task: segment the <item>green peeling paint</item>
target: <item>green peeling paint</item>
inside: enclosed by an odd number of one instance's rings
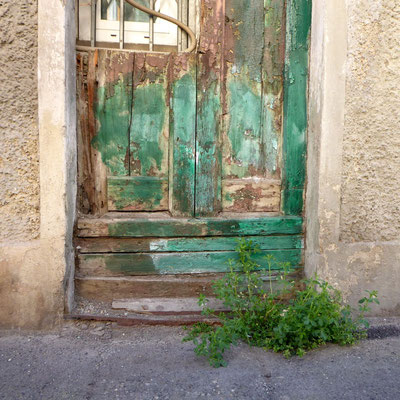
[[[114,210],[122,210],[126,209],[143,211],[146,210],[164,210],[168,209],[168,180],[152,177],[109,177],[107,181],[108,187],[108,197],[114,208]],[[162,205],[160,202],[164,200]]]
[[[284,162],[283,175],[282,209],[284,213],[291,215],[301,214],[303,207],[303,197],[299,191],[303,192],[305,179],[306,147],[307,112],[307,100],[308,58],[308,42],[311,19],[311,0],[289,0],[287,6],[286,52],[285,61],[284,118],[283,164]]]
[[[130,84],[131,79],[130,75],[120,76],[119,81],[98,88],[97,93],[97,103],[95,111],[96,118],[98,122],[98,130],[97,134],[92,141],[92,145],[101,153],[102,161],[108,168],[110,174],[118,176],[129,175],[129,168],[126,161],[129,157],[129,129],[131,112],[132,96],[132,88]]]
[[[208,237],[206,238],[190,238],[150,240],[149,250],[156,252],[190,252],[213,251],[222,251],[235,250],[238,244],[239,237]],[[251,241],[254,246],[258,246],[261,250],[274,249],[299,249],[303,247],[302,238],[295,235],[289,236],[250,236],[245,239]]]
[[[221,161],[221,156],[218,139],[220,126],[220,112],[221,108],[220,99],[219,86],[214,79],[211,85],[203,91],[198,91],[197,124],[196,149],[197,158],[196,173],[196,208],[195,212],[196,216],[210,216],[214,215],[220,210],[221,200],[221,173],[220,169]]]
[[[179,79],[175,81],[172,87],[172,102],[170,133],[170,137],[173,155],[172,176],[172,191],[173,205],[173,215],[193,216],[194,210],[195,163],[195,135],[196,113],[196,83],[194,78],[195,74],[195,64],[191,72],[184,75]]]
[[[162,147],[160,143],[161,141],[164,128],[165,112],[166,108],[165,101],[165,90],[162,84],[150,84],[148,85],[135,88],[133,105],[131,129],[130,135],[131,165],[138,165],[137,169],[132,168],[131,175],[159,175],[162,168],[162,162],[168,149]]]
[[[160,237],[227,236],[239,236],[285,234],[297,234],[302,232],[302,218],[298,217],[266,217],[264,218],[232,219],[206,218],[196,219],[146,220],[148,219],[140,219],[126,220],[119,222],[110,222],[108,225],[108,236],[115,237]]]
[[[227,0],[226,10],[228,17],[232,22],[235,40],[234,45],[234,68],[233,73],[241,73],[244,66],[248,71],[249,78],[253,81],[261,82],[261,67],[263,56],[264,19],[264,6],[263,1],[257,0]]]
[[[229,110],[230,120],[227,134],[230,142],[230,147],[232,163],[224,165],[225,175],[233,175],[239,178],[247,177],[253,175],[249,169],[251,166],[258,170],[263,168],[262,164],[263,154],[260,126],[261,118],[261,98],[257,91],[251,88],[251,83],[244,77],[232,77],[228,85],[229,91]]]
[[[281,0],[264,0],[265,18],[264,47],[263,72],[263,104],[262,127],[265,156],[265,163],[267,170],[273,174],[277,171],[278,165],[278,152],[281,139],[282,109],[283,73],[283,62],[282,58],[284,46],[284,28],[285,2]]]
[[[85,262],[97,261],[98,265],[104,262],[106,274],[129,276],[130,275],[153,274],[207,273],[208,272],[225,272],[229,271],[229,260],[237,260],[239,255],[235,252],[225,252],[174,253],[134,254],[118,254],[90,255],[92,254],[81,255],[81,267],[84,271],[85,266]],[[296,267],[302,263],[302,256],[301,250],[295,249],[288,250],[275,250],[261,251],[253,256],[254,261],[260,264],[263,270],[268,268],[265,256],[272,255],[274,259],[271,269],[275,271],[284,269],[282,263],[290,263],[291,266]]]

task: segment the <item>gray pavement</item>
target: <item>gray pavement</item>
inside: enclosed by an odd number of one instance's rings
[[[284,359],[281,355],[242,345],[227,353],[228,367],[216,369],[209,366],[206,361],[194,355],[191,343],[181,343],[183,333],[181,328],[161,327],[138,327],[122,328],[111,325],[88,323],[69,323],[58,332],[50,334],[0,332],[0,399],[38,399],[42,400],[81,399],[241,399],[279,399],[283,400],[300,399],[400,399],[400,320],[383,320],[383,325],[375,322],[373,334],[374,339],[366,340],[353,347],[342,347],[330,345],[308,353],[302,358]]]

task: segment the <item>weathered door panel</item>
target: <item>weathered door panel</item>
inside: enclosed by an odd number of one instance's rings
[[[196,145],[196,75],[197,68],[196,63],[196,54],[171,54],[170,70],[168,76],[170,88],[170,173],[169,177],[170,203],[169,209],[172,216],[182,216],[189,217],[194,216],[196,163],[195,159]]]
[[[88,70],[87,75],[93,75],[93,101],[88,102],[84,86],[79,93],[80,103],[86,106],[81,111],[84,122],[81,126],[81,132],[92,112],[94,121],[90,140],[86,139],[85,146],[101,155],[101,163],[93,173],[105,181],[104,200],[108,211],[162,211],[171,210],[172,215],[190,216],[194,214],[196,91],[196,56],[187,54],[177,55],[145,53],[131,53],[116,51],[96,51],[88,52],[88,63],[94,71]],[[83,67],[79,74],[78,83],[84,78],[85,72]],[[82,154],[81,161],[88,155]]]
[[[246,212],[257,211],[280,211],[280,172],[278,166],[278,154],[281,143],[281,118],[283,74],[284,26],[283,20],[284,2],[277,0],[260,1],[254,0],[244,2],[239,0],[226,0],[225,51],[224,61],[225,81],[225,103],[223,140],[222,203],[224,211]],[[270,82],[275,83],[272,91]]]
[[[128,128],[128,145],[125,149],[127,156],[128,164],[125,173],[128,177],[116,179],[108,179],[108,197],[109,211],[119,210],[128,211],[153,211],[168,210],[168,163],[169,113],[166,104],[168,87],[166,78],[168,69],[169,55],[161,55],[141,53],[136,53],[133,60],[131,84],[131,109],[127,112]],[[117,135],[116,131],[112,131],[111,135]]]
[[[80,275],[85,276],[118,276],[221,272],[226,271],[228,258],[235,258],[234,249],[238,237],[247,237],[260,247],[259,262],[265,266],[264,255],[271,254],[277,259],[276,268],[282,268],[280,261],[288,261],[294,266],[302,264],[302,220],[301,215],[304,178],[305,95],[307,71],[307,36],[310,14],[310,0],[201,0],[200,35],[196,53],[158,54],[149,52],[91,51],[81,57],[78,73],[78,94],[82,150],[80,159],[81,181],[84,212],[99,215],[109,211],[107,217],[82,219],[78,224]],[[304,29],[292,28],[303,23]]]
[[[221,93],[223,61],[222,57],[224,41],[225,0],[203,0],[201,9],[200,22],[201,29],[198,47],[197,105],[196,156],[196,195],[195,216],[216,216],[221,210],[221,124],[222,112]]]
[[[95,114],[97,125],[97,133],[91,143],[94,148],[100,152],[103,162],[107,169],[107,176],[124,176],[129,175],[129,133],[131,120],[132,98],[132,85],[134,58],[134,54],[117,52],[104,50],[99,50],[98,54],[92,53],[88,56],[97,59],[96,79],[97,83],[97,87],[95,107]]]

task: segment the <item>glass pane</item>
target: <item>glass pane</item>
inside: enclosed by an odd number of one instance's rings
[[[148,14],[141,11],[137,9],[131,5],[129,3],[125,2],[124,13],[124,20],[126,21],[139,22],[148,22],[149,18]],[[149,0],[137,0],[138,3],[149,8],[150,7]]]
[[[101,18],[102,20],[113,21],[118,21],[119,19],[119,1],[117,0],[101,0]]]

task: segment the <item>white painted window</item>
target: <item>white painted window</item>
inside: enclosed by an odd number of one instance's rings
[[[184,50],[188,46],[186,34],[181,32],[176,25],[161,18],[151,17],[146,13],[139,10],[123,0],[77,0],[77,36],[78,44],[84,44],[92,46],[130,48],[134,45],[141,45],[143,49],[153,50],[160,46]],[[197,0],[136,0],[138,3],[179,20],[188,25],[195,31]]]

